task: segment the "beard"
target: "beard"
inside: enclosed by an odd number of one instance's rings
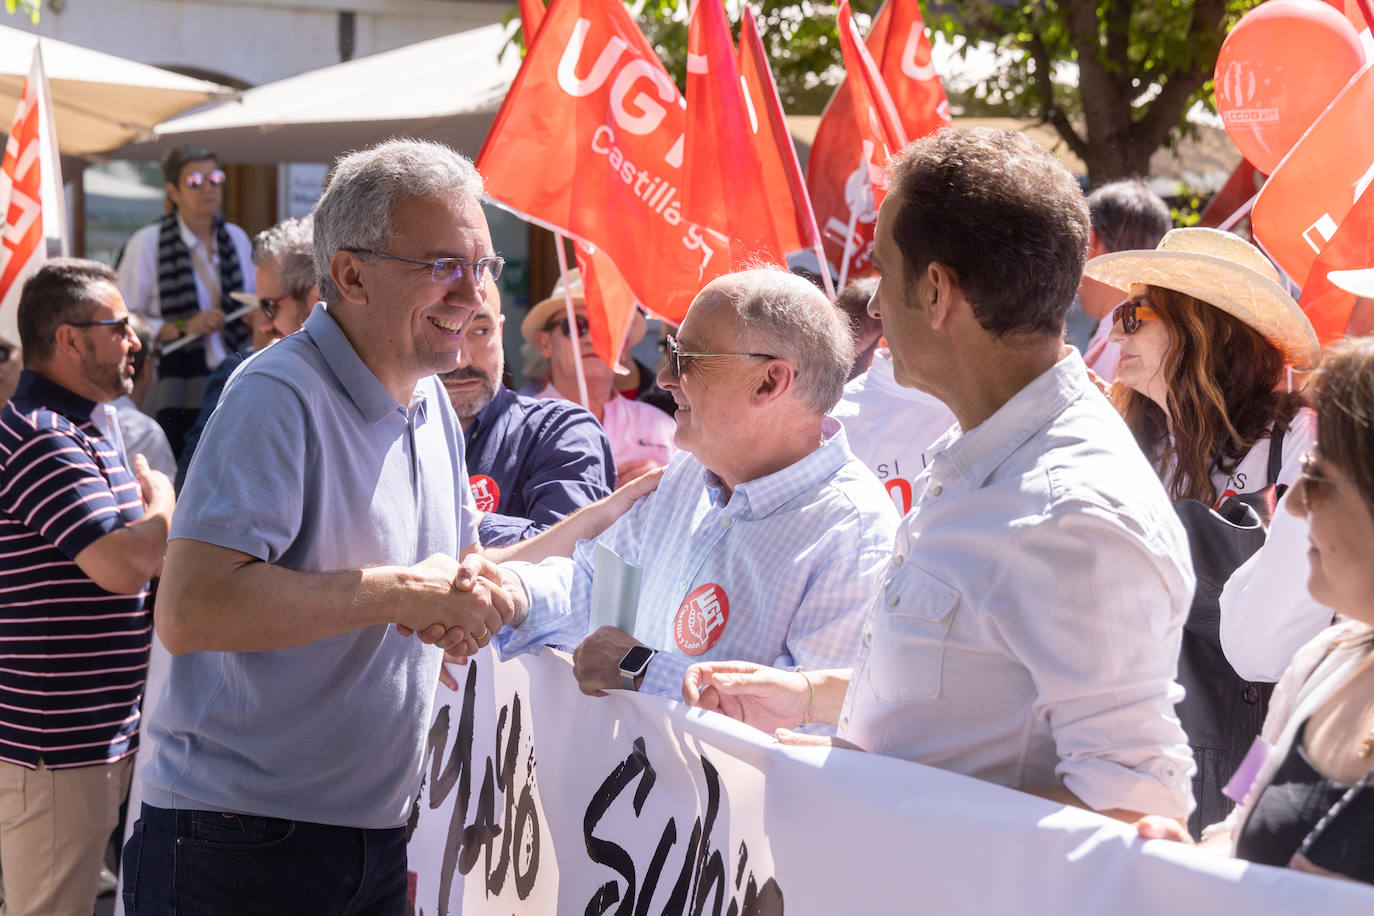
[[[130,394],[133,389],[133,380],[128,370],[130,363],[130,357],[126,356],[114,363],[106,363],[98,360],[93,347],[87,346],[81,357],[80,370],[83,377],[101,391],[108,395],[107,400],[112,401],[121,396]]]
[[[454,409],[460,420],[466,421],[471,419],[491,402],[496,393],[497,378],[470,366],[439,375],[441,382],[445,383],[445,388]],[[448,388],[448,383],[469,381],[476,380],[480,382],[480,387],[470,390],[456,392]]]

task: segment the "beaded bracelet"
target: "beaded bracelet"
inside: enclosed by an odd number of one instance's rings
[[[805,727],[812,723],[814,715],[815,691],[814,684],[803,670],[801,666],[795,666],[793,671],[801,675],[806,682],[810,691],[810,696],[807,711],[800,727]]]

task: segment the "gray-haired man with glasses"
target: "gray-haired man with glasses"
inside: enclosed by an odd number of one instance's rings
[[[126,890],[137,912],[398,913],[404,909],[407,880],[404,827],[416,794],[443,648],[470,655],[523,613],[499,568],[483,560],[465,462],[462,431],[438,376],[457,367],[464,338],[484,295],[482,276],[500,269],[479,200],[482,181],[469,161],[437,143],[393,141],[342,158],[314,213],[314,252],[321,299],[300,330],[253,357],[231,379],[202,439],[173,527],[155,622],[173,657],[166,690],[148,725],[152,756],[144,771],[145,803],[125,853]]]

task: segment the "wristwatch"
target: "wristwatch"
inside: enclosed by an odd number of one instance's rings
[[[622,688],[633,691],[637,690],[636,679],[645,673],[650,662],[658,651],[643,645],[635,645],[621,659],[618,666],[621,677]]]

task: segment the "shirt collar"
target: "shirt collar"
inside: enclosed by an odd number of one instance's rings
[[[961,435],[939,457],[974,485],[979,486],[993,474],[1003,461],[1074,402],[1091,392],[1096,393],[1081,357],[1076,351],[1071,351],[1016,394],[983,423]]]
[[[362,360],[343,331],[324,305],[320,303],[312,310],[303,327],[333,373],[358,410],[369,423],[376,423],[394,411],[406,411],[387,390]],[[412,406],[423,412],[425,394],[423,389],[417,385]]]
[[[513,404],[516,397],[515,393],[503,385],[498,383],[496,394],[489,403],[476,414],[469,426],[468,433],[470,438],[484,433],[489,427],[494,426],[498,418],[506,412]]]
[[[201,244],[200,240],[184,221],[179,212],[176,217],[181,237],[188,249],[193,250],[199,249],[205,247]]]
[[[39,374],[23,369],[13,397],[15,401],[27,401],[61,414],[80,424],[89,424],[97,403],[81,396]]]
[[[713,505],[717,507],[740,506],[739,514],[756,518],[765,518],[797,496],[814,489],[835,474],[851,456],[843,428],[834,418],[826,417],[822,421],[823,440],[820,446],[798,461],[776,472],[736,486],[728,503],[722,503],[724,487],[718,476],[708,470],[703,469],[703,480]]]

